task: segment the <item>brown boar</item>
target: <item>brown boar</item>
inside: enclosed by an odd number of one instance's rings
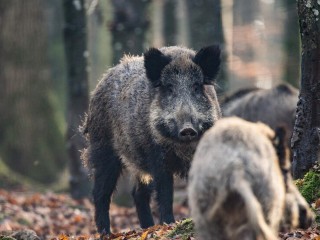
[[[290,229],[300,226],[310,225],[312,218],[312,214],[309,208],[287,174],[289,160],[285,150],[286,144],[283,140],[285,132],[283,130],[280,141],[274,131],[263,123],[251,123],[236,117],[220,119],[212,128],[205,133],[197,148],[189,175],[188,195],[191,211],[200,239],[277,239],[277,233],[280,227],[286,227]]]

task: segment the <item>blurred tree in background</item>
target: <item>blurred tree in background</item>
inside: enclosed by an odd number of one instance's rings
[[[146,34],[149,26],[149,22],[148,7],[150,0],[112,0],[113,14],[113,20],[109,24],[109,28],[112,34],[113,63],[117,64],[124,53],[129,54],[136,55],[140,55],[146,48]]]
[[[50,68],[48,54],[48,47],[44,1],[38,0],[21,1],[17,0],[1,0],[0,5],[0,23],[1,27],[0,38],[0,77],[1,81],[0,96],[0,155],[5,163],[12,169],[42,183],[49,183],[54,181],[66,164],[64,133],[61,126],[56,94],[53,90],[50,78]]]
[[[221,48],[225,50],[225,40],[222,19],[221,0],[201,0],[199,1],[187,0],[188,14],[190,15],[188,16],[190,27],[190,46],[196,50],[198,50],[203,47],[214,43],[218,43],[221,47]],[[225,63],[227,58],[226,51],[223,51],[223,55],[222,57],[223,61],[219,75],[217,79],[218,89],[218,93],[225,92],[228,84],[227,70],[227,66]]]
[[[87,25],[88,55],[88,64],[87,68],[89,75],[89,83],[90,89],[94,88],[104,72],[112,65],[112,56],[111,39],[111,35],[108,28],[109,23],[112,21],[112,8],[110,0],[100,1],[102,0],[87,0],[87,12],[86,17],[87,21]]]
[[[67,68],[68,97],[67,108],[67,121],[68,125],[67,132],[67,146],[70,162],[69,166],[70,172],[70,191],[73,198],[79,199],[90,195],[90,186],[88,172],[84,167],[80,158],[80,150],[85,147],[85,142],[78,129],[82,122],[84,114],[88,108],[89,97],[88,78],[88,61],[89,53],[87,49],[87,37],[85,0],[72,1],[68,0],[63,0],[65,22],[64,27],[64,38]]]
[[[283,80],[291,84],[296,87],[299,87],[300,65],[300,48],[299,27],[298,20],[297,7],[296,0],[283,0],[284,4],[284,8],[287,10],[285,26],[284,41],[285,60],[284,71],[284,76]]]

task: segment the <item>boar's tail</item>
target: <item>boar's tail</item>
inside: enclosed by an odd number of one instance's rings
[[[208,219],[213,219],[214,215],[216,214],[217,210],[221,209],[222,205],[227,198],[230,192],[237,192],[242,198],[245,204],[245,208],[247,213],[249,223],[248,224],[257,235],[258,239],[271,240],[276,240],[278,239],[273,232],[266,222],[264,216],[262,208],[256,197],[252,191],[250,184],[242,178],[236,178],[236,176],[232,176],[226,190],[218,193],[218,196],[214,204],[211,208],[206,215]],[[236,230],[234,234],[236,235],[242,231],[244,227],[241,227]],[[246,227],[247,225],[243,226]]]
[[[242,178],[241,178],[230,184],[234,186],[230,186],[232,190],[238,192],[239,194],[243,199],[245,204],[245,208],[247,213],[248,219],[250,225],[256,233],[257,236],[261,236],[263,240],[264,239],[269,240],[274,240],[278,239],[266,222],[265,219],[261,205],[258,201],[252,190],[250,183]],[[240,231],[241,229],[237,230]]]

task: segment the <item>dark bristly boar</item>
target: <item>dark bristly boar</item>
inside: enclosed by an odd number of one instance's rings
[[[305,201],[297,190],[291,179],[286,174],[289,160],[284,150],[286,144],[282,133],[280,140],[273,130],[263,123],[252,123],[236,117],[220,119],[212,128],[205,133],[199,144],[194,157],[189,175],[189,183],[188,187],[189,203],[198,235],[202,240],[219,239],[229,240],[234,239],[277,239],[277,233],[282,224],[288,229],[300,226],[306,227],[311,224],[313,215]],[[296,219],[296,215],[300,217],[301,221]],[[293,217],[292,211],[296,212]]]
[[[222,113],[224,117],[237,116],[249,121],[254,122],[260,121],[274,129],[279,126],[287,127],[287,139],[289,140],[293,131],[294,121],[299,91],[290,85],[286,84],[281,84],[271,89],[257,89],[259,88],[245,89],[241,90],[226,98],[221,104]]]
[[[181,47],[164,47],[159,49],[151,48],[141,57],[125,56],[118,65],[108,70],[92,94],[88,114],[82,129],[87,139],[88,148],[83,151],[83,158],[93,169],[94,185],[93,196],[95,208],[95,220],[99,232],[110,232],[109,208],[111,196],[116,186],[117,180],[123,168],[127,168],[135,180],[135,186],[132,192],[141,226],[145,228],[154,224],[149,204],[151,193],[155,190],[160,216],[160,222],[170,223],[174,221],[172,208],[173,196],[173,175],[186,176],[196,147],[201,135],[221,117],[220,108],[218,103],[214,86],[214,80],[218,72],[220,61],[220,47],[213,45],[202,49],[196,53],[192,50]]]

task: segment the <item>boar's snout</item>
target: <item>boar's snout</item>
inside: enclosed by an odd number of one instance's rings
[[[182,128],[179,132],[179,139],[183,141],[190,141],[194,140],[198,137],[198,133],[192,125],[191,123],[185,123]]]

